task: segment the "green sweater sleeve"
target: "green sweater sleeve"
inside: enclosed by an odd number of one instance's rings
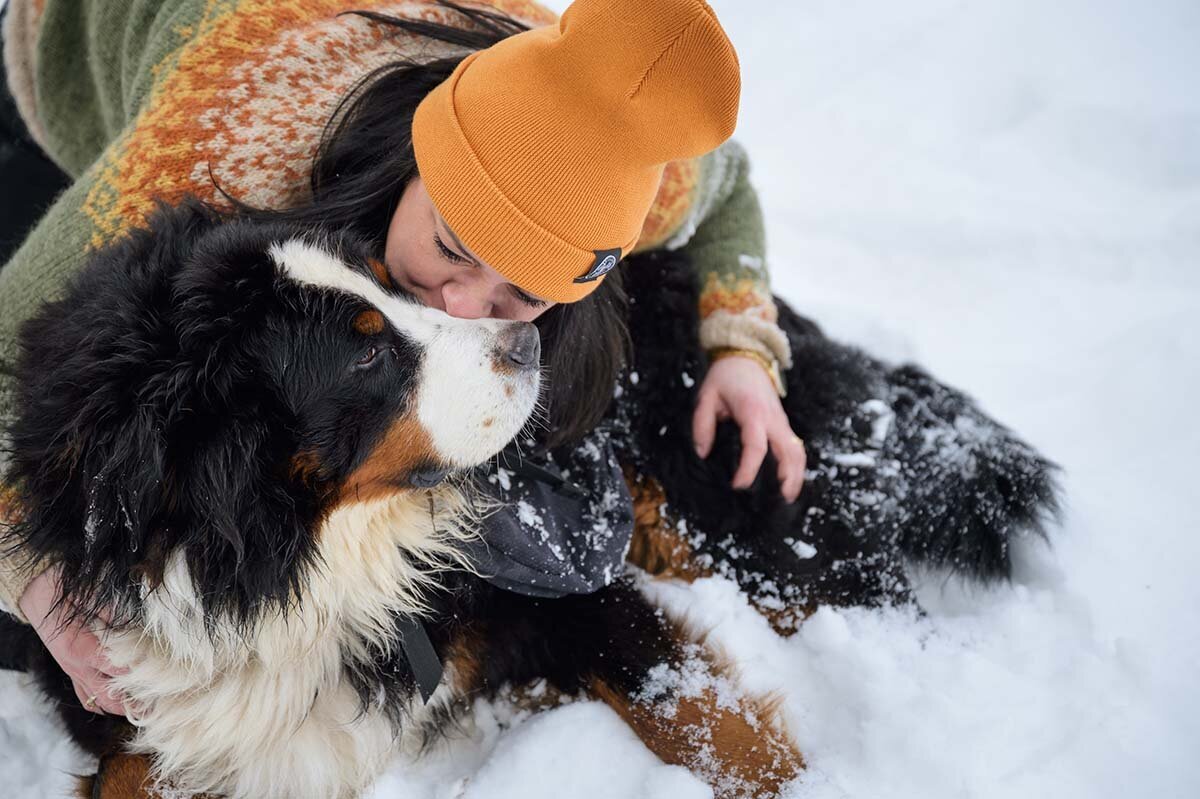
[[[787,339],[777,324],[777,310],[772,296],[766,262],[765,230],[757,195],[749,179],[750,165],[747,153],[739,143],[731,140],[701,159],[699,177],[692,208],[680,227],[664,244],[667,249],[681,248],[688,254],[698,273],[700,285],[701,344],[705,349],[732,348],[752,350],[776,362],[783,368],[790,366],[791,358]]]
[[[701,345],[708,351],[726,348],[752,351],[782,370],[791,365],[790,345],[777,323],[778,312],[772,296],[766,264],[764,223],[757,196],[750,179],[750,160],[744,148],[733,139],[701,157],[668,163],[634,252],[657,249],[683,249],[697,272],[700,288]]]
[[[67,173],[78,178],[139,111],[156,76],[151,67],[188,37],[199,13],[196,3],[188,0],[105,0],[101,2],[80,2],[76,0],[12,0],[5,32],[5,47],[10,86],[26,125],[37,142]]]
[[[4,28],[4,51],[10,86],[26,125],[46,152],[76,178],[0,272],[0,425],[6,426],[12,410],[11,373],[20,325],[44,302],[54,299],[100,241],[91,218],[110,192],[97,180],[106,167],[103,156],[135,120],[149,94],[156,75],[171,63],[172,54],[191,36],[203,5],[192,0],[107,0],[93,3],[74,0],[11,0]]]

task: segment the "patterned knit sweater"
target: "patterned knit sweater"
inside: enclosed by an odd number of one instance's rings
[[[173,202],[190,193],[219,204],[212,176],[231,194],[257,206],[282,208],[306,201],[311,160],[327,118],[352,84],[375,66],[404,57],[419,59],[450,55],[451,46],[402,34],[341,11],[355,9],[462,24],[462,17],[429,2],[387,0],[10,0],[3,32],[5,64],[18,109],[35,140],[74,180],[0,274],[0,435],[12,415],[12,369],[19,326],[46,300],[55,297],[91,252],[142,221],[156,199]],[[635,250],[685,247],[701,279],[702,345],[753,349],[787,367],[791,361],[786,339],[778,327],[764,264],[764,231],[744,149],[732,141],[703,157],[669,164]],[[530,0],[488,0],[485,4],[536,27],[555,23],[556,15]],[[0,562],[0,604],[12,612],[30,577],[13,559]],[[12,493],[0,490],[0,514],[16,512],[4,499]]]

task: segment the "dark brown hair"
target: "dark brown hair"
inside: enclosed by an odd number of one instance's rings
[[[514,34],[528,30],[528,26],[501,13],[440,0],[438,4],[460,14],[462,26],[395,17],[367,11],[346,12],[402,33],[412,34],[461,48],[461,53],[428,61],[400,59],[377,68],[359,80],[339,103],[325,127],[311,167],[311,201],[299,207],[280,210],[253,209],[237,204],[244,213],[323,227],[353,230],[373,243],[382,258],[388,226],[406,186],[418,173],[411,133],[413,115],[424,96],[445,80],[468,53],[486,48]],[[543,364],[547,373],[545,444],[552,447],[576,441],[597,424],[610,403],[618,374],[626,359],[630,345],[626,325],[626,302],[619,271],[614,269],[591,295],[576,303],[555,305],[535,320],[543,340]]]

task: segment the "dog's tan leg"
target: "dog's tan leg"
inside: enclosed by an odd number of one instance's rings
[[[100,759],[97,772],[94,776],[82,778],[80,786],[80,798],[85,799],[157,799],[157,792],[152,792],[153,783],[150,777],[150,760],[145,756],[120,753],[107,755]]]
[[[701,565],[694,557],[692,546],[681,533],[676,520],[670,515],[664,491],[657,481],[637,474],[627,467],[625,475],[634,503],[634,531],[627,560],[652,575],[690,582],[711,574],[711,570]]]
[[[778,722],[776,702],[739,693],[733,679],[706,654],[659,675],[634,696],[602,680],[593,680],[592,693],[615,709],[654,753],[667,763],[684,766],[708,781],[719,799],[745,799],[778,796],[784,785],[798,776],[804,768],[804,759]]]
[[[79,799],[168,799],[155,786],[155,782],[151,775],[151,763],[148,756],[124,753],[109,754],[100,759],[97,772],[94,776],[81,778],[79,789]],[[219,799],[211,795],[192,795],[189,799]],[[170,799],[183,799],[183,794],[176,791],[169,791]]]
[[[654,479],[638,475],[627,468],[626,479],[634,501],[634,531],[626,561],[654,576],[690,582],[719,572],[719,564],[703,563],[682,531],[677,519],[672,515],[663,489]],[[817,609],[813,603],[793,605],[761,601],[751,593],[748,597],[754,606],[778,634],[785,637],[793,635],[804,620]]]

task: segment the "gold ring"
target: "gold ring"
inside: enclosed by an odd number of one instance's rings
[[[84,707],[90,710],[94,708],[97,695],[90,695],[84,703]]]

